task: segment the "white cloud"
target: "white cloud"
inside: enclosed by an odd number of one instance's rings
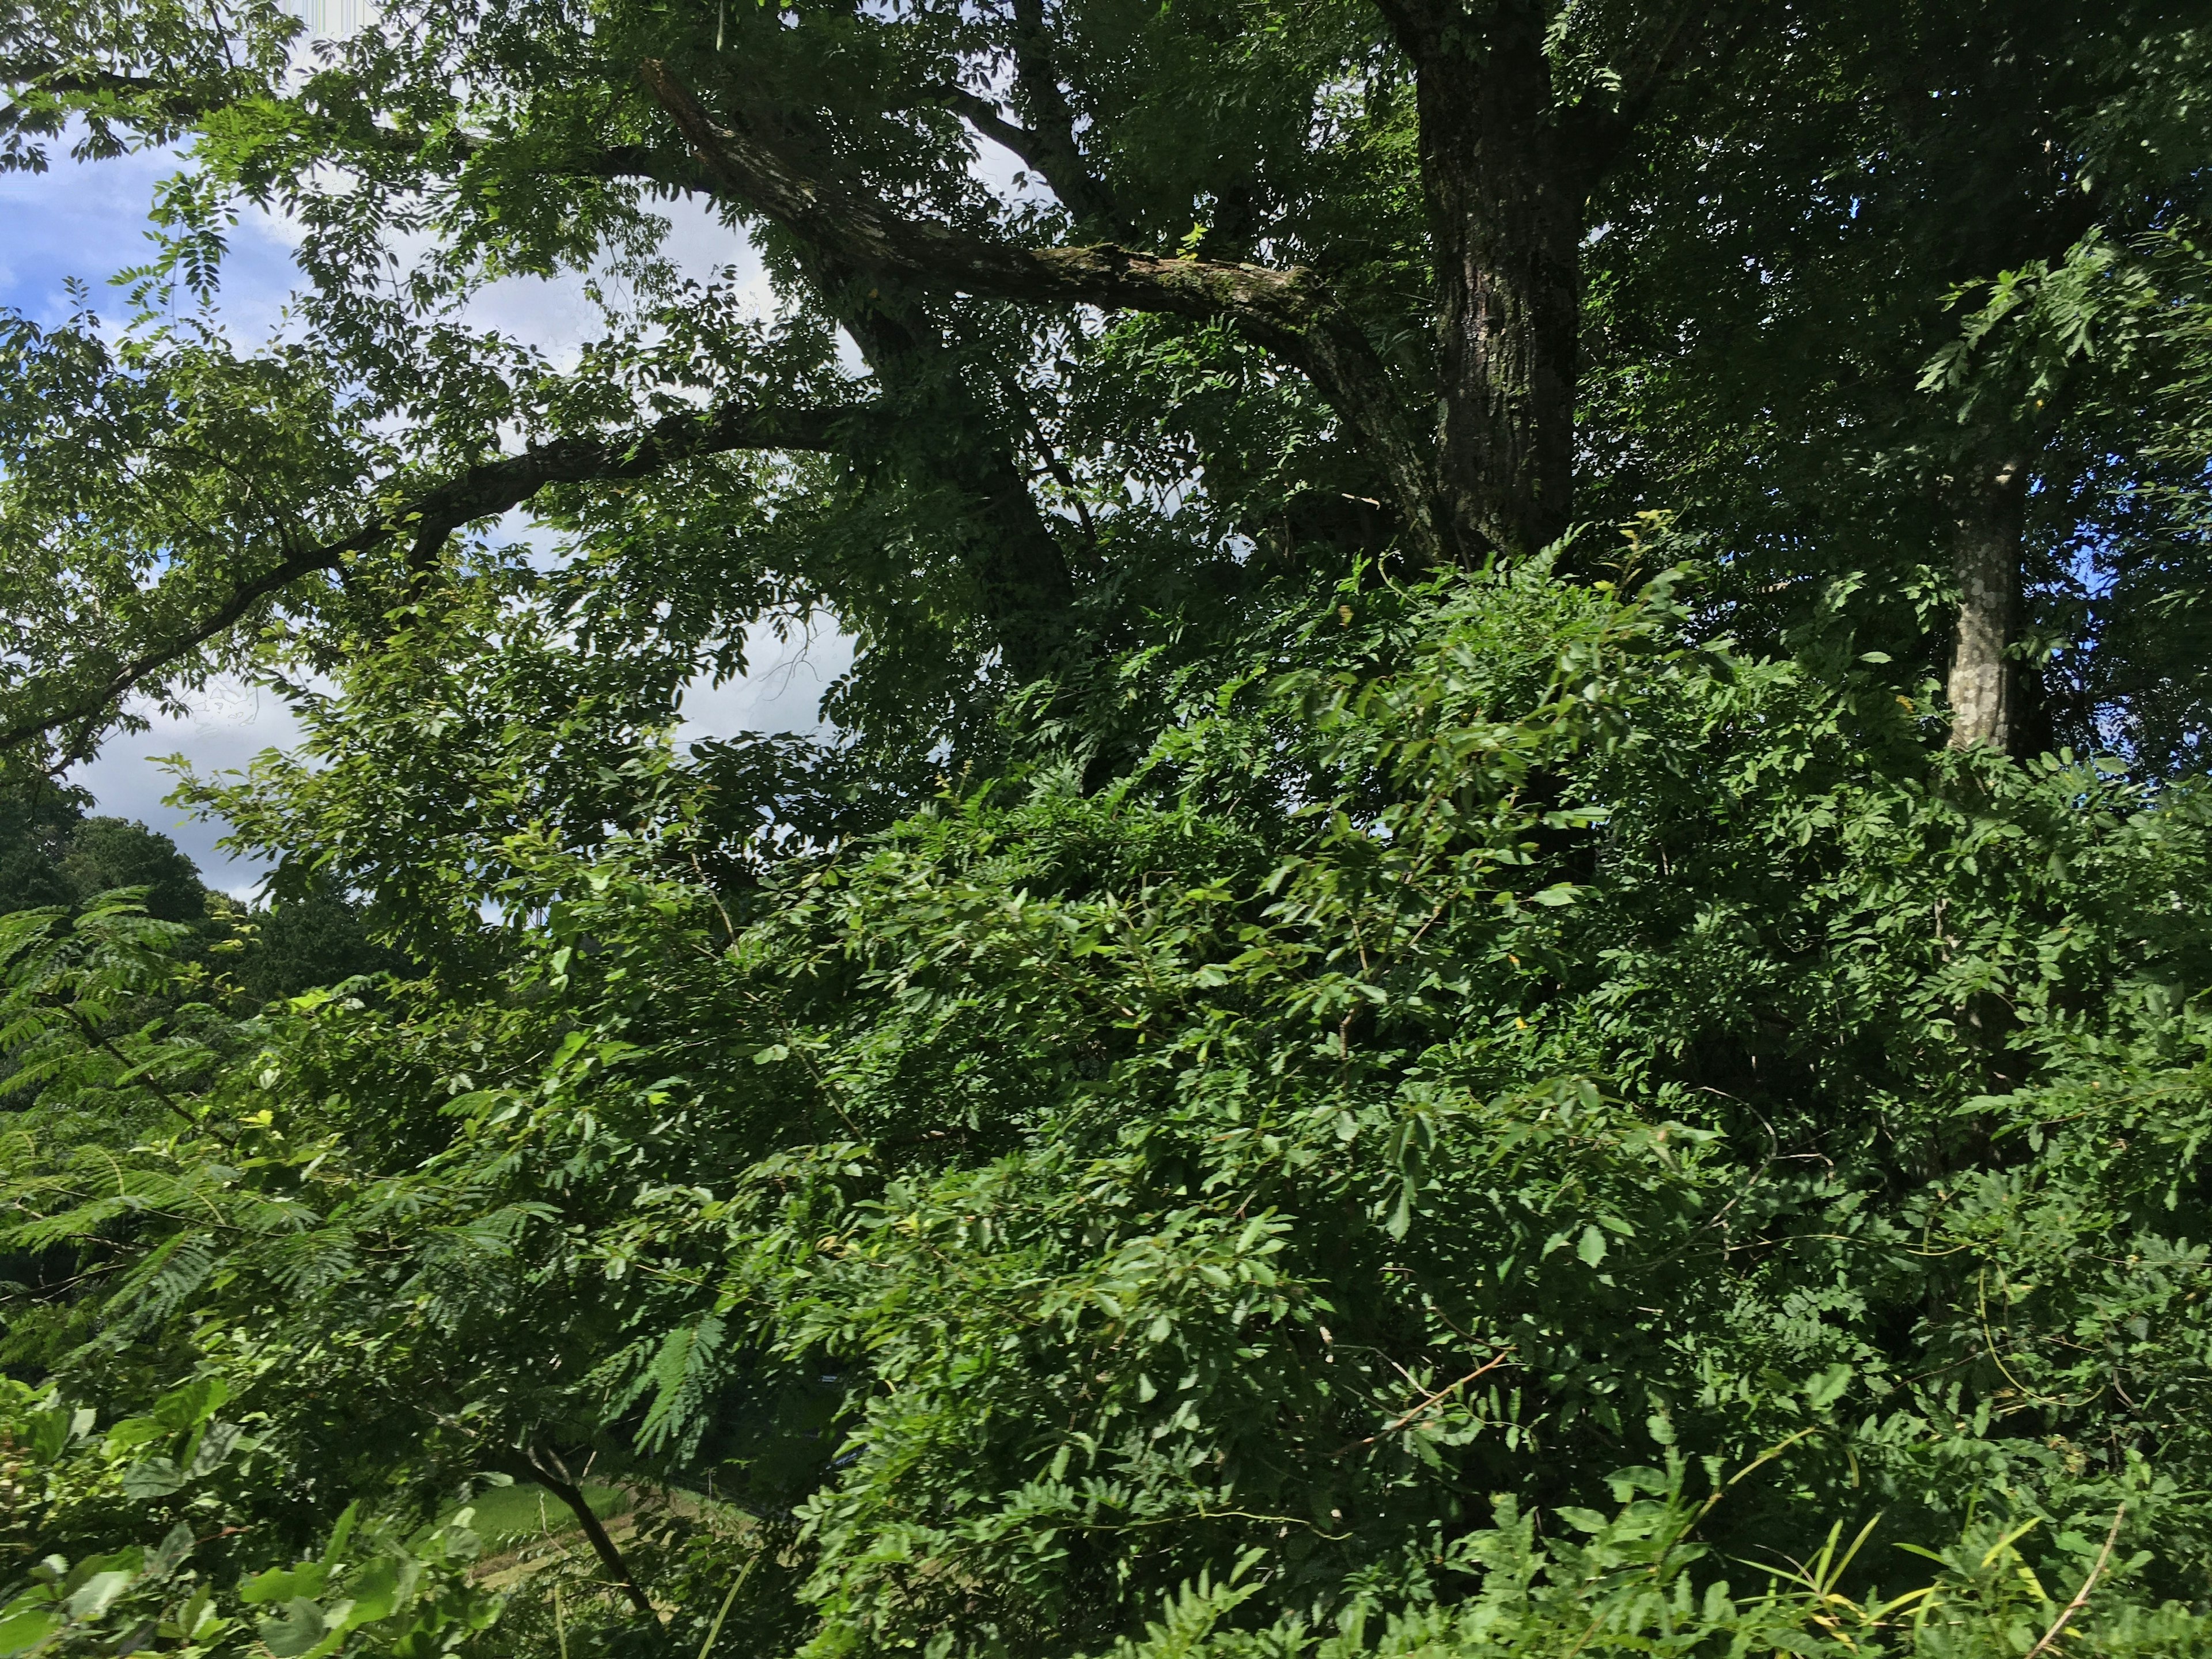
[[[512,276],[488,284],[472,296],[465,314],[471,326],[496,331],[541,349],[560,368],[574,368],[583,345],[602,331],[601,313],[586,295],[586,276],[566,272],[556,277]],[[763,318],[774,310],[774,295],[757,252],[744,233],[723,225],[706,204],[687,200],[658,204],[656,210],[669,224],[660,251],[684,275],[704,283],[731,269],[750,311]],[[421,250],[403,246],[403,258]]]
[[[95,759],[75,770],[69,780],[91,791],[98,814],[134,819],[170,836],[213,885],[242,898],[252,895],[270,867],[265,860],[234,856],[216,845],[230,827],[220,819],[198,817],[164,801],[176,786],[175,772],[163,757],[178,757],[202,775],[243,769],[265,749],[289,747],[301,735],[289,705],[276,694],[232,678],[222,678],[188,700],[191,712],[183,718],[155,714],[148,732],[112,736]],[[792,630],[787,639],[777,638],[772,624],[761,622],[747,631],[748,673],[718,685],[702,677],[686,688],[677,738],[679,744],[750,732],[815,733],[823,729],[818,704],[828,685],[851,665],[852,639],[826,624]]]
[[[763,622],[749,629],[744,647],[749,672],[742,678],[717,685],[706,678],[694,679],[684,695],[677,739],[680,745],[709,737],[729,737],[745,732],[814,733],[823,729],[818,703],[830,684],[852,665],[852,638],[829,627],[793,630],[788,639],[778,640],[771,624]]]
[[[195,770],[205,773],[244,769],[258,753],[295,740],[299,730],[288,706],[274,694],[228,677],[216,681],[189,700],[192,712],[187,716],[154,715],[149,731],[112,736],[96,758],[71,774],[70,780],[93,793],[96,813],[137,820],[171,836],[194,861],[209,884],[242,897],[250,894],[268,868],[266,861],[234,857],[215,844],[230,828],[222,821],[199,818],[163,802],[177,781],[172,770],[155,757],[181,755]]]

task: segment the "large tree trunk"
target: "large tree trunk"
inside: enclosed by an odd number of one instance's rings
[[[793,226],[800,267],[826,307],[844,325],[878,380],[901,410],[902,447],[922,472],[954,492],[961,509],[954,538],[982,614],[1010,673],[1023,684],[1036,681],[1061,665],[1073,621],[1075,586],[1066,554],[1018,465],[1016,441],[964,381],[925,295],[884,273],[873,273],[829,240]],[[817,117],[805,112],[760,109],[755,118],[773,125],[782,140],[819,147],[826,143]],[[1046,119],[1050,155],[1061,171],[1081,167],[1064,100],[1056,106],[1064,120]],[[1041,7],[1034,0],[1017,0],[1026,54],[1047,52]],[[1034,121],[1051,112],[1048,63],[1027,66]],[[705,119],[687,91],[679,94],[658,64],[647,65],[648,82],[698,122]],[[987,120],[989,106],[975,100]]]
[[[818,289],[836,310],[880,382],[905,404],[906,424],[924,466],[959,495],[965,523],[959,535],[961,556],[976,586],[978,601],[1011,674],[1024,684],[1041,678],[1060,665],[1073,620],[1074,584],[1065,553],[1015,461],[1011,441],[963,384],[936,332],[910,296],[900,296],[818,254],[809,261]]]
[[[1463,557],[1489,551],[1525,556],[1558,538],[1567,527],[1571,511],[1582,187],[1553,105],[1542,8],[1528,0],[1502,0],[1463,10],[1454,0],[1383,0],[1383,9],[1416,68],[1422,171],[1438,283],[1439,373],[1438,483],[1453,540]]]
[[[1948,693],[1954,721],[1948,746],[1960,750],[1980,746],[2012,753],[2019,726],[2019,665],[2007,654],[2017,632],[2021,606],[2022,543],[2029,466],[2025,456],[2012,455],[1983,465],[1960,480],[1954,554],[1960,600]]]

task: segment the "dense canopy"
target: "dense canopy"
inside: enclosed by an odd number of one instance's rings
[[[334,39],[258,0],[0,0],[0,167],[32,172],[163,154],[150,257],[64,318],[0,313],[0,1654],[964,1656],[2187,1654],[2212,1650],[2211,799],[2203,774],[2212,709],[2212,27],[2188,4],[1700,0],[403,0]],[[274,867],[263,908],[218,902],[159,837],[83,811],[70,769],[225,673],[281,690],[302,742],[179,789]],[[688,698],[804,634],[852,645],[814,731],[678,736]],[[230,240],[252,214],[295,245],[297,290],[264,337],[224,305]],[[544,278],[586,295],[590,337],[548,346],[487,325],[485,296]]]

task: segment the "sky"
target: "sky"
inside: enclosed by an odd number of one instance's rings
[[[94,311],[112,316],[126,309],[107,277],[149,255],[145,216],[160,179],[176,167],[174,157],[156,153],[80,166],[58,155],[48,174],[0,174],[0,304],[44,325],[58,322],[76,308],[64,285],[73,276],[89,285]],[[137,819],[173,837],[212,886],[249,896],[263,869],[217,847],[227,825],[189,817],[163,802],[174,781],[152,757],[179,753],[201,772],[240,768],[262,750],[291,742],[297,732],[280,698],[232,679],[209,687],[189,719],[156,718],[149,732],[112,736],[99,756],[72,775],[95,796],[97,812]],[[684,738],[750,730],[806,732],[818,728],[817,703],[823,690],[849,664],[850,642],[832,630],[806,641],[779,642],[761,629],[750,643],[754,666],[744,681],[722,686],[696,685],[685,699]],[[263,338],[276,325],[293,282],[291,226],[270,216],[249,214],[237,228],[226,263],[220,308],[236,338]],[[594,319],[578,281],[518,278],[495,284],[474,307],[472,319],[538,344],[557,359],[571,358]],[[734,263],[768,299],[757,258],[743,239],[702,211],[672,210],[670,253],[697,275]]]

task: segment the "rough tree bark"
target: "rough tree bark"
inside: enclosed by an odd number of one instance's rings
[[[705,193],[776,222],[823,263],[866,277],[854,290],[1152,312],[1205,322],[1223,320],[1313,381],[1378,473],[1400,550],[1418,565],[1528,553],[1559,537],[1570,516],[1581,224],[1589,192],[1693,51],[1710,76],[1727,59],[1702,49],[1747,32],[1757,0],[1686,0],[1622,12],[1613,96],[1561,102],[1552,83],[1543,0],[1376,0],[1415,70],[1424,186],[1434,235],[1439,351],[1436,382],[1408,386],[1314,269],[1164,255],[1107,243],[1024,247],[902,213],[878,193],[843,186],[826,149],[740,85],[716,87],[712,113],[659,59],[640,62],[638,77],[683,142],[610,146],[561,160],[561,171]],[[802,414],[732,410],[635,436],[619,455],[574,439],[474,470],[423,495],[412,528],[381,520],[322,545],[281,549],[264,570],[112,659],[88,692],[62,691],[0,731],[0,747],[85,719],[236,622],[260,599],[361,550],[405,538],[426,551],[457,526],[526,499],[550,482],[640,477],[686,453],[740,447],[829,447]],[[1072,596],[1066,563],[1002,433],[981,444],[957,413],[936,441],[976,530],[970,562],[1012,667],[1025,676],[1048,665]],[[1085,155],[1043,0],[1012,0],[1014,122],[984,96],[940,82],[933,93],[1050,181],[1085,228],[1133,237],[1137,230]],[[60,64],[0,64],[0,85],[40,80],[51,90],[152,98],[158,88],[121,74],[84,77]],[[352,137],[368,153],[424,152],[422,137],[371,122]],[[155,125],[228,102],[221,89],[185,94]],[[465,134],[440,142],[439,155],[468,158],[494,143]],[[1439,413],[1432,443],[1407,415],[1432,403]],[[911,378],[927,385],[937,369],[924,362]]]
[[[1418,563],[1529,554],[1561,536],[1571,519],[1582,224],[1587,197],[1689,53],[1744,33],[1743,7],[1688,1],[1650,10],[1624,44],[1619,94],[1608,105],[1557,103],[1547,43],[1550,9],[1538,0],[1376,0],[1415,71],[1422,169],[1437,284],[1437,428],[1433,446],[1418,441],[1404,416],[1405,395],[1361,329],[1310,270],[1149,254],[1114,245],[1026,247],[972,237],[939,223],[903,217],[836,183],[737,88],[724,88],[712,114],[662,61],[641,62],[639,79],[679,131],[717,194],[780,222],[793,234],[851,266],[927,290],[1225,319],[1314,380],[1386,478],[1406,550]],[[1121,216],[1079,149],[1040,0],[1014,0],[1015,89],[1030,126],[1015,127],[985,100],[955,88],[941,94],[983,132],[1028,160],[1085,223],[1118,227]]]
[[[1439,379],[1435,468],[1445,533],[1459,557],[1528,555],[1559,538],[1571,524],[1580,310],[1580,253],[1589,197],[1641,127],[1659,95],[1693,59],[1705,74],[1720,73],[1753,29],[1755,11],[1743,1],[1677,0],[1637,12],[1614,52],[1619,82],[1612,99],[1559,99],[1547,44],[1556,8],[1535,0],[1376,0],[1415,72],[1422,179],[1436,270]]]
[[[1529,0],[1502,0],[1475,16],[1452,0],[1380,0],[1387,21],[1415,66],[1422,178],[1434,247],[1440,379],[1437,467],[1451,537],[1462,558],[1492,550],[1513,556],[1533,552],[1565,532],[1571,509],[1573,410],[1579,304],[1578,257],[1584,183],[1555,109],[1545,43],[1545,9]]]
[[[918,289],[1045,304],[1086,305],[1233,322],[1250,338],[1310,376],[1361,441],[1388,481],[1413,554],[1424,563],[1444,557],[1449,551],[1437,510],[1434,467],[1404,420],[1400,392],[1369,339],[1311,270],[1156,256],[1110,245],[1030,247],[977,238],[939,223],[903,217],[817,174],[775,138],[763,113],[732,104],[713,116],[663,63],[648,59],[640,65],[641,82],[671,118],[718,195],[767,216],[806,244],[872,275],[912,283]]]
[[[2018,629],[2026,498],[2031,473],[2028,459],[2015,453],[1980,468],[1959,480],[1954,554],[1960,598],[1947,694],[1954,718],[1949,746],[1956,750],[1983,747],[2011,754],[2019,726],[2019,665],[2007,654]]]

